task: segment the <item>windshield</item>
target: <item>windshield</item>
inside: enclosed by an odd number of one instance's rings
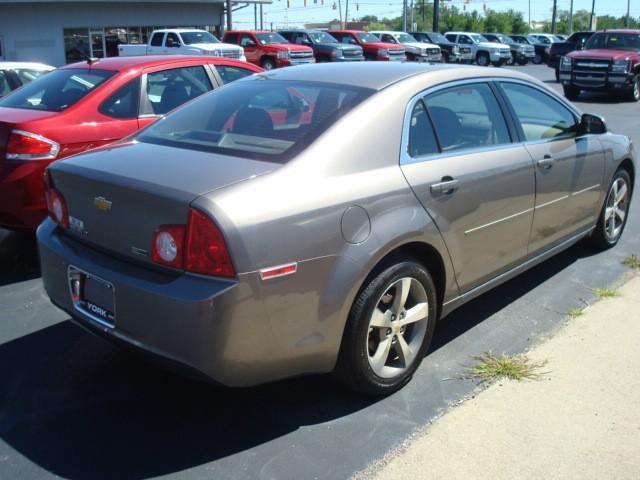
[[[404,33],[400,33],[402,34],[398,34],[394,37],[398,40],[399,43],[414,43],[418,41],[411,35]]]
[[[537,38],[532,36],[527,36],[529,37],[526,37],[529,42],[529,43],[534,44],[539,44],[541,43]]]
[[[309,32],[308,35],[314,43],[338,43],[338,41],[333,37],[327,33],[325,32]]]
[[[208,32],[204,31],[191,31],[189,32],[181,32],[180,34],[183,40],[184,44],[189,45],[195,44],[214,43],[221,43],[215,36]]]
[[[260,33],[256,34],[259,41],[262,45],[269,44],[285,44],[290,43],[286,39],[279,34],[274,32],[270,33]]]
[[[502,43],[506,43],[504,44],[511,43],[512,43],[512,41],[508,36],[501,34],[497,34],[496,36],[499,40]]]
[[[437,43],[451,43],[445,36],[440,33],[434,32],[428,34],[428,37],[432,42]]]
[[[473,39],[471,40],[475,43],[487,42],[488,40],[481,35],[477,34],[469,34],[469,36]]]
[[[625,34],[615,33],[597,33],[590,37],[585,46],[586,49],[608,49],[617,50],[640,51],[640,34],[624,33]]]
[[[370,33],[356,33],[357,38],[358,38],[361,43],[379,43],[380,39]]]
[[[27,84],[1,100],[0,107],[4,107],[58,112],[67,109],[76,103],[105,81],[117,73],[113,71],[87,69],[59,69],[51,72]]]
[[[277,162],[285,162],[308,146],[331,125],[371,94],[373,90],[343,85],[314,82],[303,82],[266,80],[259,78],[235,82],[191,102],[151,126],[136,137],[138,141],[181,148]]]

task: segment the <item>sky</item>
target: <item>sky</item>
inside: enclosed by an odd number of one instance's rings
[[[305,0],[290,0],[290,8],[287,8],[287,0],[273,0],[272,4],[263,6],[264,18],[264,27],[268,30],[273,22],[273,28],[296,27],[301,27],[304,23],[323,22],[339,17],[338,10],[332,8],[335,3],[337,8],[338,0],[306,0],[308,6],[304,6]],[[522,12],[526,21],[529,14],[529,4],[531,4],[531,21],[551,19],[553,0],[444,0],[444,3],[455,5],[461,9],[466,2],[468,11],[476,10],[483,11],[483,5],[494,10],[505,10],[512,9]],[[402,0],[349,0],[349,19],[359,18],[365,15],[394,18],[402,15]],[[627,0],[596,0],[596,15],[603,15],[608,14],[618,17],[626,14]],[[234,12],[233,23],[235,28],[254,28],[254,10],[252,6]],[[582,9],[590,11],[592,0],[573,0],[574,11]],[[640,17],[640,0],[631,0],[631,16]],[[571,0],[557,0],[558,10],[569,10]],[[340,0],[343,13],[345,8],[345,0]],[[423,0],[412,0],[419,3]]]

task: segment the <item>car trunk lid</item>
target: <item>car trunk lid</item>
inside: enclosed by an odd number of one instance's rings
[[[68,234],[99,249],[124,257],[152,264],[150,255],[154,231],[161,225],[186,225],[190,205],[199,195],[275,170],[280,165],[267,162],[141,143],[106,148],[55,163],[50,169],[54,187],[65,197],[71,224]]]

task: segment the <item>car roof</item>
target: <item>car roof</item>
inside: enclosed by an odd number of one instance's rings
[[[185,32],[191,32],[196,31],[201,32],[205,32],[210,33],[205,30],[200,29],[196,28],[176,28],[174,29],[170,28],[166,28],[164,29],[158,29],[153,31],[154,33],[157,32],[176,32],[180,33]]]
[[[0,69],[8,69],[27,68],[31,69],[47,71],[55,69],[55,67],[40,63],[34,62],[0,62]]]
[[[112,57],[102,58],[90,65],[87,61],[77,62],[60,68],[93,68],[97,69],[118,71],[133,68],[145,68],[157,66],[165,64],[187,62],[199,61],[203,63],[225,63],[231,60],[225,58],[206,56],[170,55],[151,55],[147,56],[136,56]]]
[[[592,33],[614,33],[619,34],[623,33],[632,34],[640,34],[640,29],[605,29],[603,30],[599,30]]]
[[[343,29],[345,30],[328,30],[328,33],[368,33],[363,30],[349,30]]]
[[[259,74],[263,78],[277,80],[331,83],[380,90],[406,79],[422,75],[425,79],[425,88],[429,87],[428,78],[436,72],[440,73],[437,78],[444,77],[452,81],[470,78],[487,78],[487,67],[449,64],[426,64],[415,62],[369,62],[335,63],[325,63],[305,65],[299,65],[294,68],[277,69]],[[532,77],[513,70],[501,69],[492,69],[491,76],[496,77],[514,78],[533,82]]]
[[[230,30],[226,32],[225,33],[225,34],[230,33],[250,33],[254,34],[263,33],[267,34],[272,33],[278,33],[273,31],[265,30],[255,30],[245,29],[243,30]]]

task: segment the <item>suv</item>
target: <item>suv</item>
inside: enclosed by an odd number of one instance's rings
[[[448,32],[444,35],[449,41],[470,47],[472,52],[473,57],[479,66],[489,66],[490,63],[497,67],[501,66],[511,59],[511,52],[509,47],[500,43],[489,42],[488,40],[478,33],[460,32]]]
[[[349,45],[341,44],[333,37],[324,31],[318,30],[285,30],[277,32],[291,43],[301,45],[309,46],[313,50],[316,62],[337,62],[360,61],[364,61],[363,48],[357,45]]]
[[[332,30],[328,32],[341,43],[352,45],[358,45],[362,47],[366,60],[391,61],[402,61],[406,60],[405,49],[393,43],[387,43],[380,41],[377,37],[370,33],[358,30]]]
[[[598,31],[586,42],[584,50],[571,52],[562,58],[560,64],[560,81],[563,86],[565,96],[570,99],[576,99],[582,90],[611,92],[625,94],[634,101],[640,101],[640,30],[621,30]]]
[[[535,55],[535,50],[534,45],[517,43],[509,36],[499,33],[484,33],[483,36],[493,42],[504,44],[509,46],[511,51],[511,57],[506,64],[513,65],[516,63],[522,66],[527,64],[529,61],[534,59]]]
[[[594,33],[589,31],[585,31],[583,32],[575,32],[565,41],[552,43],[549,50],[549,55],[547,59],[547,65],[555,70],[556,81],[559,81],[559,66],[561,58],[570,52],[576,50],[582,50],[588,40]]]
[[[371,31],[370,33],[378,37],[381,41],[394,44],[402,45],[405,49],[407,60],[412,61],[435,62],[440,62],[442,58],[441,50],[439,46],[429,43],[425,43],[417,40],[413,37],[405,32],[391,31]]]
[[[535,65],[540,64],[548,58],[548,54],[549,46],[541,43],[534,38],[528,35],[518,35],[514,34],[509,36],[515,43],[523,45],[529,45],[534,47],[534,57],[532,61]]]
[[[442,61],[446,63],[458,62],[463,63],[471,63],[474,58],[470,47],[466,46],[458,45],[449,41],[445,36],[437,32],[410,32],[411,35],[420,42],[425,42],[435,44],[440,47],[442,56]]]
[[[268,70],[281,67],[312,63],[315,61],[313,51],[309,46],[290,44],[286,39],[276,32],[266,31],[228,31],[224,33],[223,42],[240,45],[244,50],[247,61]]]

